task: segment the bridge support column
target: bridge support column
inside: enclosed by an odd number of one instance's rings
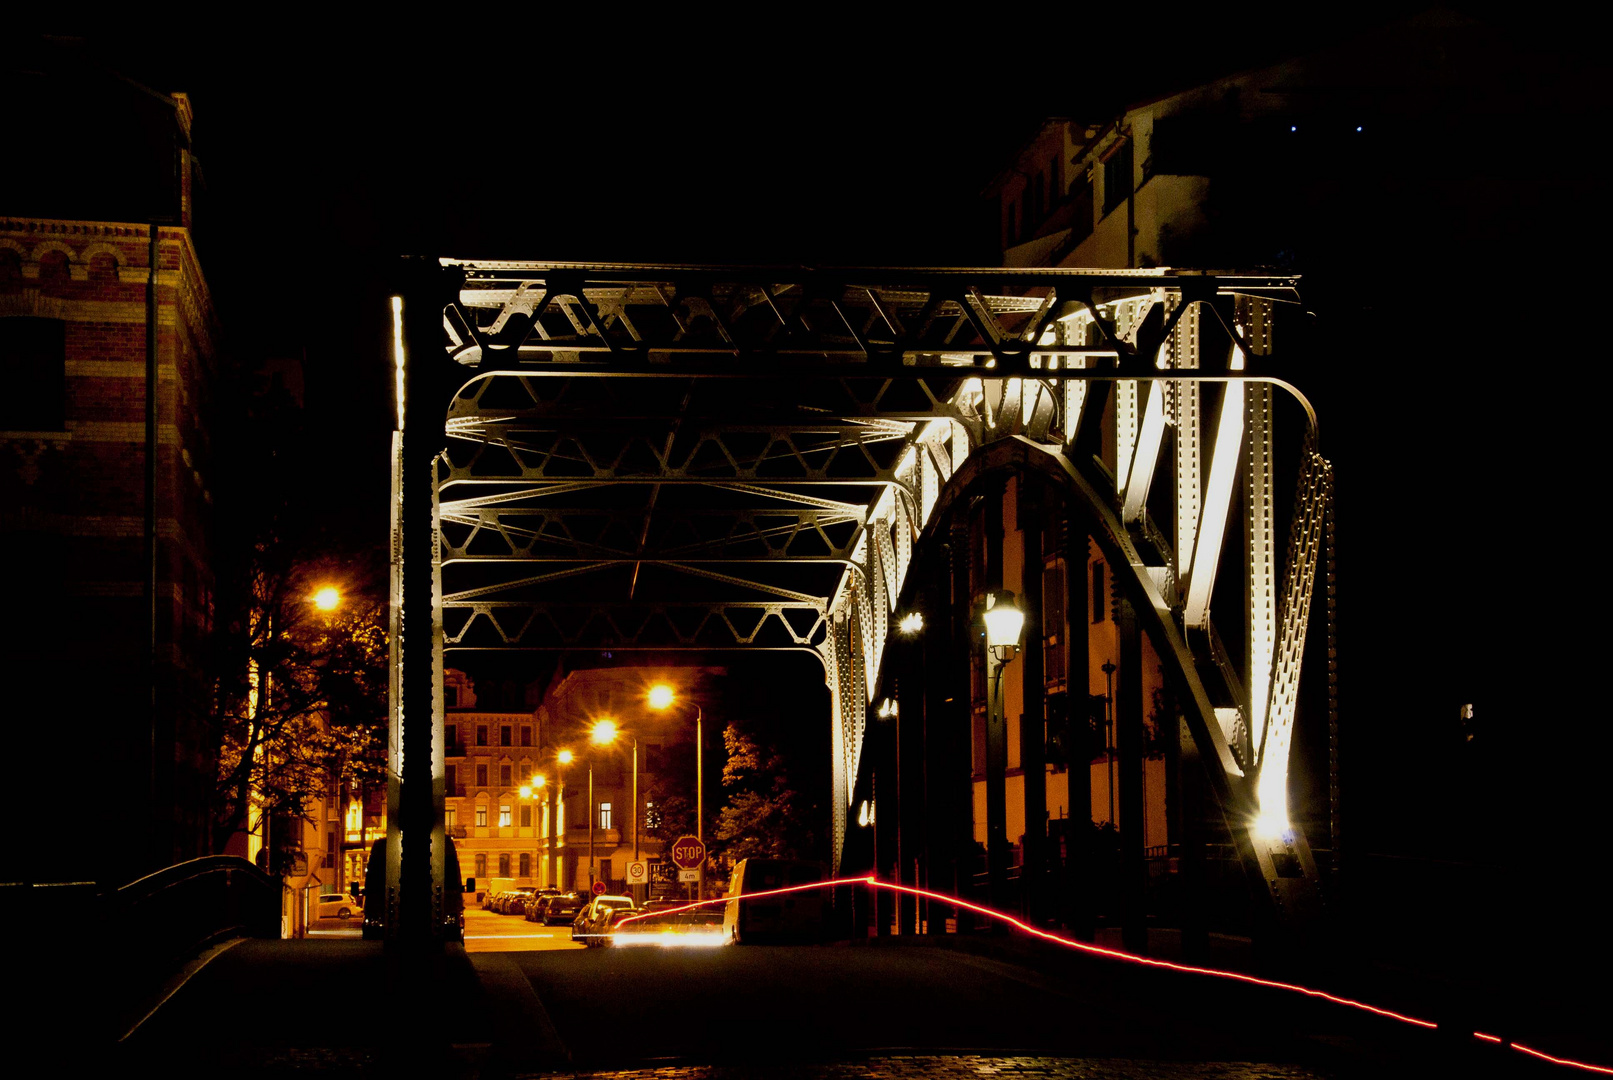
[[[896,849],[896,878],[900,883],[922,888],[927,884],[919,872],[920,858],[927,846],[925,804],[927,800],[925,737],[927,720],[925,685],[923,666],[924,644],[921,638],[899,638],[896,653],[896,703],[898,806]],[[899,894],[897,898],[897,922],[901,934],[919,933],[918,898]],[[921,602],[918,609],[934,611],[932,605]]]
[[[1123,946],[1139,955],[1147,952],[1147,929],[1144,909],[1147,867],[1145,858],[1144,739],[1144,714],[1141,633],[1131,602],[1122,596],[1115,601],[1120,655],[1116,710],[1118,765],[1118,809],[1120,844],[1120,894]]]
[[[933,676],[935,710],[927,717],[933,754],[930,775],[930,790],[936,805],[935,826],[930,833],[936,842],[931,865],[932,889],[961,896],[970,892],[973,884],[974,856],[970,746],[972,724],[970,654],[969,529],[962,513],[954,515],[946,554],[937,567],[938,595],[947,598],[936,634],[929,640],[937,647],[925,657]],[[951,918],[958,933],[968,928],[960,909],[932,910],[931,923],[933,933],[944,933],[946,921]]]
[[[1090,941],[1093,937],[1090,876],[1091,792],[1089,702],[1091,604],[1089,594],[1087,523],[1066,510],[1064,550],[1066,567],[1066,607],[1069,631],[1067,675],[1067,707],[1068,743],[1066,848],[1064,870],[1064,918],[1067,929],[1079,939]]]
[[[1183,960],[1189,963],[1202,963],[1208,960],[1208,909],[1209,899],[1206,881],[1204,817],[1207,811],[1202,760],[1185,719],[1177,717],[1175,736],[1177,743],[1175,779],[1176,783],[1179,829],[1178,838]]]
[[[440,946],[448,930],[443,916],[446,838],[443,833],[442,644],[440,561],[435,463],[446,442],[443,417],[446,405],[440,320],[447,280],[440,269],[424,261],[409,265],[403,299],[394,306],[395,345],[402,392],[394,559],[396,564],[397,640],[393,647],[394,743],[389,754],[397,813],[388,820],[388,890],[385,935],[388,944],[408,956],[426,956]]]
[[[1023,709],[1020,719],[1020,757],[1023,787],[1024,832],[1021,873],[1021,910],[1034,924],[1041,925],[1046,918],[1047,818],[1045,684],[1043,640],[1043,540],[1045,492],[1040,485],[1021,476],[1016,502],[1024,550],[1020,607],[1025,614],[1021,667]]]
[[[926,825],[923,837],[922,885],[933,892],[957,894],[957,881],[952,865],[959,825],[952,790],[954,775],[950,751],[949,726],[955,677],[949,673],[946,661],[950,651],[949,573],[947,555],[943,550],[935,561],[938,584],[933,608],[925,614],[927,620],[923,638],[923,746],[925,782],[923,797],[923,813]],[[955,912],[929,899],[922,904],[926,934],[944,935],[946,920]]]

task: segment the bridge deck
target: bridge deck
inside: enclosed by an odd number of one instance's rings
[[[852,946],[536,951],[470,956],[455,948],[411,1007],[378,944],[353,940],[247,941],[218,955],[119,1049],[113,1065],[162,1065],[165,1071],[257,1076],[310,1071],[348,1075],[433,1071],[459,1077],[529,1071],[679,1068],[678,1075],[758,1075],[823,1076],[976,1074],[987,1067],[1046,1076],[1243,1076],[1419,1075],[1509,1067],[1528,1075],[1545,1069],[1513,1055],[1289,994],[1082,956],[1023,939],[962,937],[937,945],[895,941]],[[955,1055],[985,1055],[995,1061],[970,1064]]]

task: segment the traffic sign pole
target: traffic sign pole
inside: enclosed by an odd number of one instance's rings
[[[681,871],[680,880],[690,880],[692,875],[695,882],[700,884],[700,878],[707,855],[706,847],[699,837],[685,835],[677,840],[671,847],[671,861]],[[702,894],[698,899],[705,899]]]

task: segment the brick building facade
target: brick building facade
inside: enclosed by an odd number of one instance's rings
[[[94,146],[64,150],[77,184],[7,183],[0,191],[0,559],[8,582],[0,652],[13,728],[65,750],[69,767],[22,770],[8,836],[7,872],[30,880],[88,880],[116,884],[208,850],[206,809],[214,772],[206,724],[210,695],[206,656],[213,616],[209,415],[218,348],[218,323],[192,235],[192,212],[197,175],[190,152],[191,110],[185,95],[163,96],[103,73],[74,71],[74,99],[94,98],[99,112],[84,125],[143,134],[132,162],[111,151],[99,186],[80,172],[95,159]],[[13,71],[9,93],[23,96],[34,139],[64,138],[73,129],[63,101],[26,101],[37,86]],[[61,162],[50,146],[35,145],[32,160]],[[49,822],[49,842],[31,825]]]

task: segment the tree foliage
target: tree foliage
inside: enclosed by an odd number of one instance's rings
[[[215,819],[220,844],[248,825],[250,805],[269,806],[275,814],[304,815],[309,803],[339,786],[362,792],[384,779],[387,677],[387,646],[384,608],[377,600],[349,591],[336,611],[321,612],[310,599],[321,584],[344,580],[337,560],[327,559],[278,566],[266,545],[252,569],[248,606],[225,629],[228,675],[220,680],[216,716],[220,744]]]
[[[387,623],[384,597],[371,583],[385,560],[377,550],[354,551],[331,538],[320,519],[303,504],[307,446],[306,418],[297,394],[281,376],[247,372],[222,387],[240,421],[220,432],[220,458],[234,480],[220,496],[218,619],[211,667],[217,676],[211,725],[218,768],[212,810],[215,850],[223,850],[232,836],[248,828],[254,806],[278,815],[305,815],[310,802],[343,785],[361,795],[384,779],[387,687]],[[337,609],[322,612],[311,600],[325,586],[337,587],[343,597]]]
[[[732,723],[723,729],[727,758],[722,777],[726,801],[717,818],[714,836],[716,848],[732,861],[750,857],[809,858],[816,852],[804,798],[792,787],[783,755]]]

